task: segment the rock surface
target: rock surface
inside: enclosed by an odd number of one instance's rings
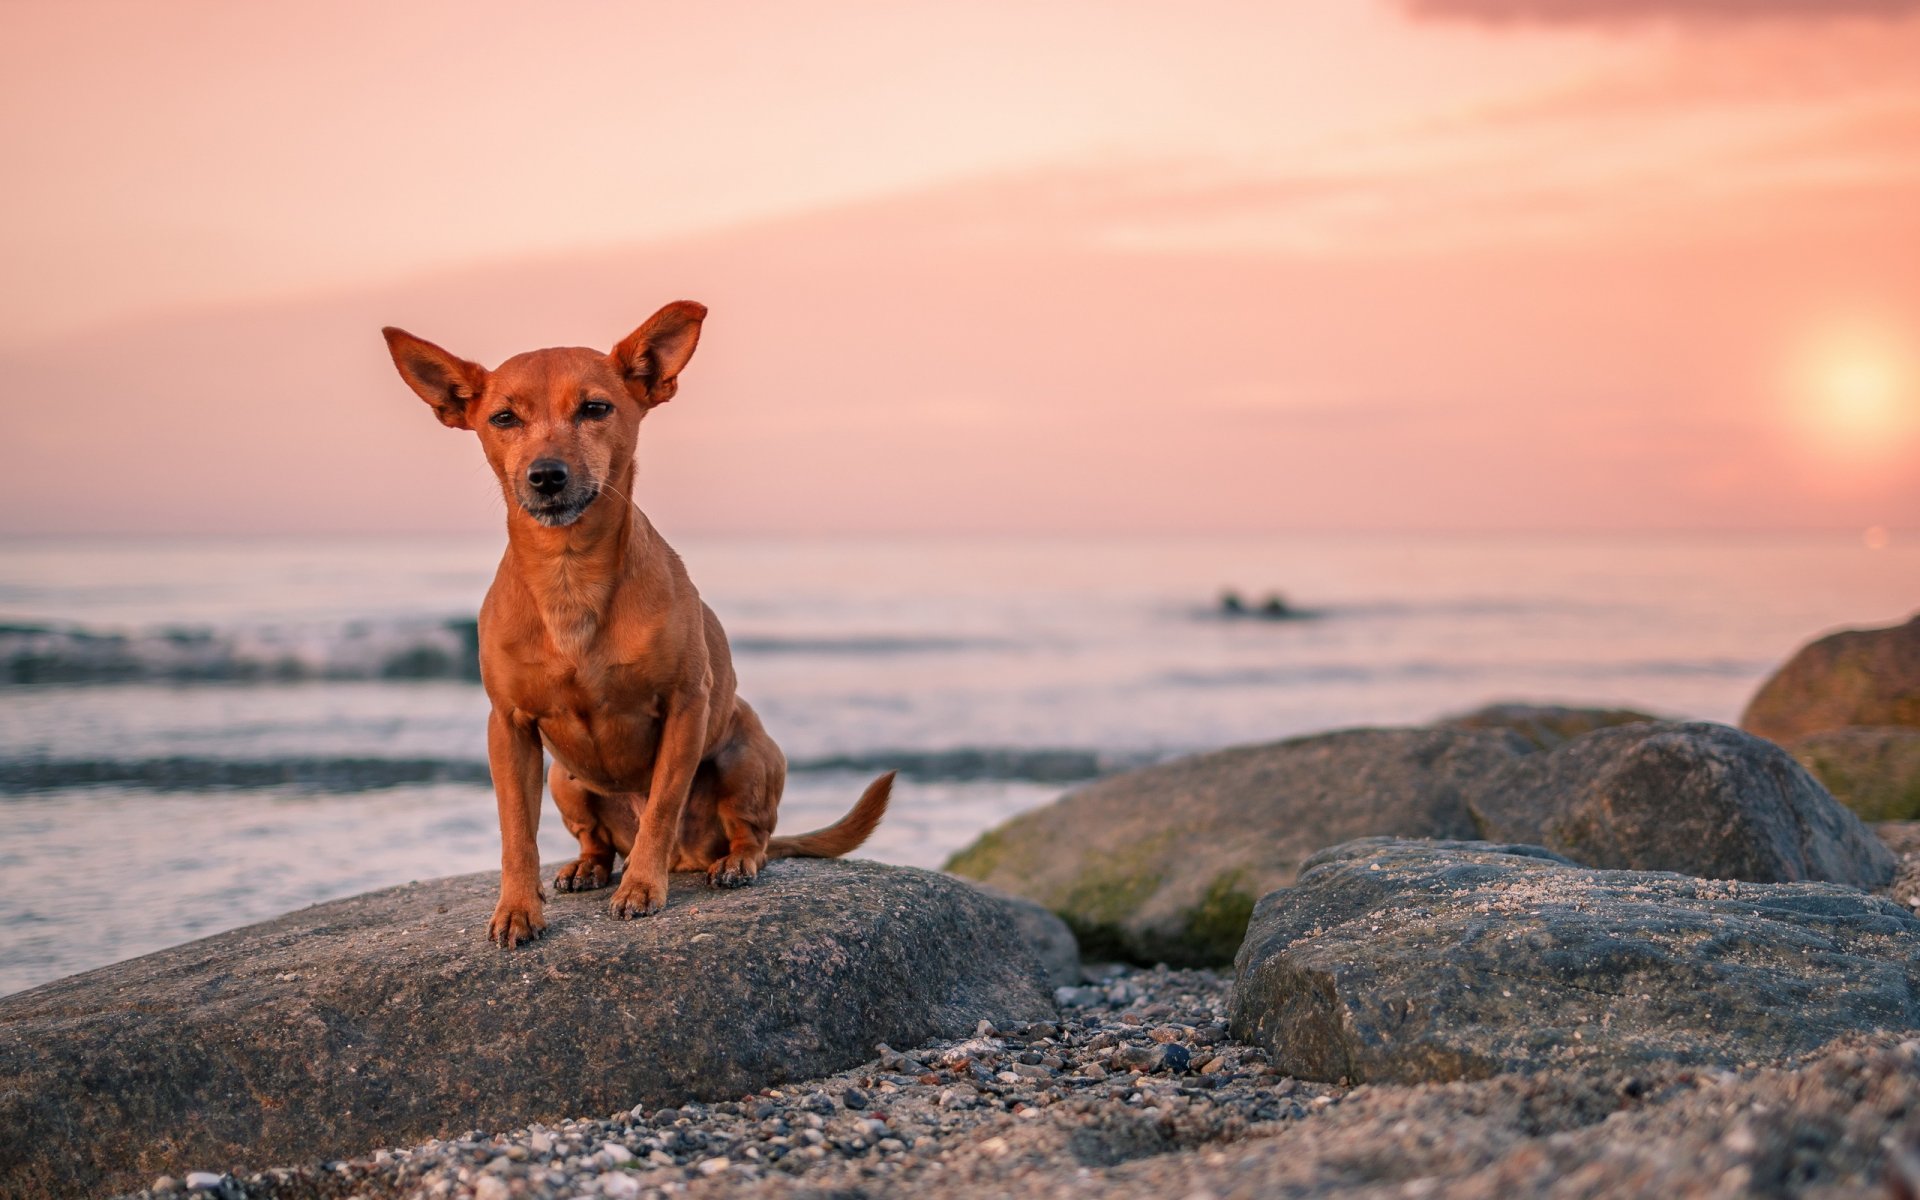
[[[1758,690],[1739,721],[1742,727],[1760,736],[1787,744],[1810,734],[1854,726],[1903,726],[1920,728],[1920,614],[1904,624],[1892,627],[1838,632],[1819,639],[1800,649]]]
[[[1790,743],[1786,748],[1843,804],[1865,821],[1908,820],[1920,818],[1920,729],[1897,727],[1858,727],[1812,734]]]
[[[545,940],[504,953],[483,939],[498,879],[491,873],[417,884],[338,901],[0,999],[0,1194],[22,1197],[133,1188],[169,1172],[347,1156],[387,1144],[581,1113],[731,1096],[785,1080],[819,1075],[867,1059],[876,1040],[905,1045],[970,1032],[981,1019],[1008,1024],[1053,1018],[1054,1008],[1041,964],[1010,907],[963,883],[934,873],[861,862],[775,862],[752,888],[716,893],[695,876],[675,877],[670,907],[645,921],[613,922],[601,893],[555,896]]]
[[[1280,1068],[1309,1079],[1407,1083],[1482,1078],[1499,1073],[1662,1064],[1739,1066],[1807,1053],[1844,1034],[1920,1028],[1920,922],[1894,902],[1831,884],[1761,885],[1657,873],[1586,870],[1537,847],[1367,839],[1315,855],[1295,887],[1263,897],[1238,958],[1232,1002],[1232,1035],[1268,1050]]]
[[[1498,703],[1439,721],[1438,726],[1444,728],[1512,731],[1538,749],[1551,749],[1595,730],[1625,725],[1663,721],[1660,717],[1637,710],[1514,703]]]
[[[1201,966],[1231,961],[1257,897],[1292,882],[1301,861],[1325,846],[1369,835],[1472,837],[1477,833],[1467,805],[1467,795],[1525,751],[1527,743],[1506,732],[1416,729],[1361,729],[1207,753],[1115,776],[1070,793],[1050,806],[1023,814],[987,833],[948,863],[948,870],[1036,900],[1068,920],[1088,957]]]
[[[1867,828],[1778,746],[1730,727],[1705,723],[1659,723],[1603,729],[1511,764],[1471,794],[1470,806],[1480,839],[1541,845],[1586,866],[1675,872],[1706,877],[1761,882],[1830,881],[1865,888],[1883,887],[1893,878],[1894,857]]]
[[[1004,905],[1016,924],[1019,934],[1034,953],[1044,971],[1050,986],[1056,989],[1080,983],[1082,970],[1077,938],[1061,918],[1033,900],[975,881],[965,881],[972,887]]]

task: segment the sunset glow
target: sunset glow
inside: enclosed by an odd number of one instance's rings
[[[668,299],[700,299],[713,313],[679,399],[649,423],[638,498],[670,528],[702,531],[1824,528],[1920,525],[1920,443],[1914,414],[1920,313],[1920,6],[1904,3],[1486,0],[1347,0],[1313,5],[879,4],[640,6],[577,0],[553,8],[434,0],[304,6],[80,0],[9,7],[0,52],[0,151],[10,168],[0,210],[0,387],[16,467],[0,476],[0,532],[491,529],[499,517],[470,445],[422,418],[394,383],[376,331],[395,323],[487,364],[536,345],[608,345]],[[172,464],[220,460],[223,505]],[[344,472],[390,481],[382,491],[340,486]],[[60,486],[76,460],[89,469],[83,493]]]
[[[1920,405],[1913,362],[1899,341],[1884,332],[1857,328],[1829,332],[1811,342],[1803,355],[1797,386],[1800,421],[1828,451],[1854,457],[1885,457],[1898,454],[1920,426]]]

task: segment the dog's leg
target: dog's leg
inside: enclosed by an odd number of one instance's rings
[[[716,813],[727,838],[727,853],[708,867],[709,884],[716,887],[737,887],[752,882],[767,860],[767,844],[776,823],[778,805],[784,789],[786,759],[760,726],[750,710],[741,704],[743,736],[718,756]]]
[[[573,777],[561,764],[555,761],[549,772],[548,785],[566,826],[579,842],[580,852],[576,860],[562,867],[554,880],[556,890],[562,892],[593,890],[607,886],[611,879],[615,850],[599,820],[598,798]]]
[[[704,688],[671,698],[647,796],[633,802],[644,807],[635,814],[638,827],[623,876],[610,901],[610,914],[619,919],[649,915],[665,907],[668,893],[668,871],[678,847],[681,818],[704,750],[709,696]]]
[[[502,893],[488,928],[489,938],[507,949],[541,935],[545,928],[536,836],[541,795],[542,749],[537,732],[531,722],[517,725],[497,709],[490,715],[488,729],[489,765],[495,785],[502,839]]]

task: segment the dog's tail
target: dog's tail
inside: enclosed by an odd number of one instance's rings
[[[886,812],[896,772],[888,771],[869,785],[851,810],[839,820],[824,828],[796,836],[770,838],[766,852],[769,859],[796,857],[831,858],[848,854],[865,842]]]

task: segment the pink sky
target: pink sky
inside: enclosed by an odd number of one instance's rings
[[[1316,5],[886,5],[71,4],[7,8],[0,57],[8,186],[0,192],[0,392],[16,448],[0,487],[0,532],[471,529],[496,525],[499,507],[470,436],[443,431],[390,371],[377,330],[392,322],[487,363],[538,344],[611,344],[666,299],[699,298],[714,312],[678,399],[648,422],[639,499],[669,531],[1338,528],[1786,528],[1920,525],[1920,33],[1920,6],[1900,0],[1342,0]]]

